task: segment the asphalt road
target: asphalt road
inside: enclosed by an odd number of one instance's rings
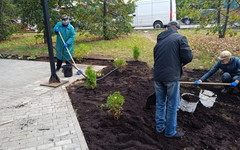
[[[181,28],[184,29],[196,28],[200,26],[199,24],[194,24],[188,25],[182,24],[180,23]],[[150,30],[154,29],[152,26],[150,27],[136,27],[133,29],[138,30]],[[240,27],[240,24],[236,23],[235,23],[233,27]],[[209,25],[205,28],[208,28],[212,25]]]

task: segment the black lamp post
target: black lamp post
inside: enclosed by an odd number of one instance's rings
[[[49,80],[49,84],[54,83],[60,83],[60,80],[56,73],[54,59],[53,49],[52,42],[50,26],[49,17],[48,7],[47,0],[41,0],[42,2],[44,17],[44,21],[45,27],[47,38],[48,48],[49,56],[51,71],[51,75]]]

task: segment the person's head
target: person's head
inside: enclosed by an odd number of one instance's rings
[[[64,25],[68,25],[69,21],[69,17],[65,14],[63,15],[62,15],[61,19],[62,17],[62,22]]]
[[[219,54],[221,55],[217,58],[221,61],[222,64],[225,64],[229,63],[232,55],[229,51],[223,51]]]
[[[178,21],[170,21],[168,24],[166,29],[173,28],[177,30],[181,29],[180,28],[180,25]]]

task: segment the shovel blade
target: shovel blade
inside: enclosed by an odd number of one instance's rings
[[[154,93],[150,95],[147,99],[146,106],[147,110],[148,108],[149,110],[151,105],[156,105],[156,96],[155,91]]]

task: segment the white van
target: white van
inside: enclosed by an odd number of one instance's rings
[[[152,26],[155,28],[162,28],[167,25],[169,21],[176,20],[176,1],[174,0],[142,0],[144,1],[140,1],[136,2],[136,7],[134,15],[133,13],[134,18],[133,20],[132,27],[141,27]]]

